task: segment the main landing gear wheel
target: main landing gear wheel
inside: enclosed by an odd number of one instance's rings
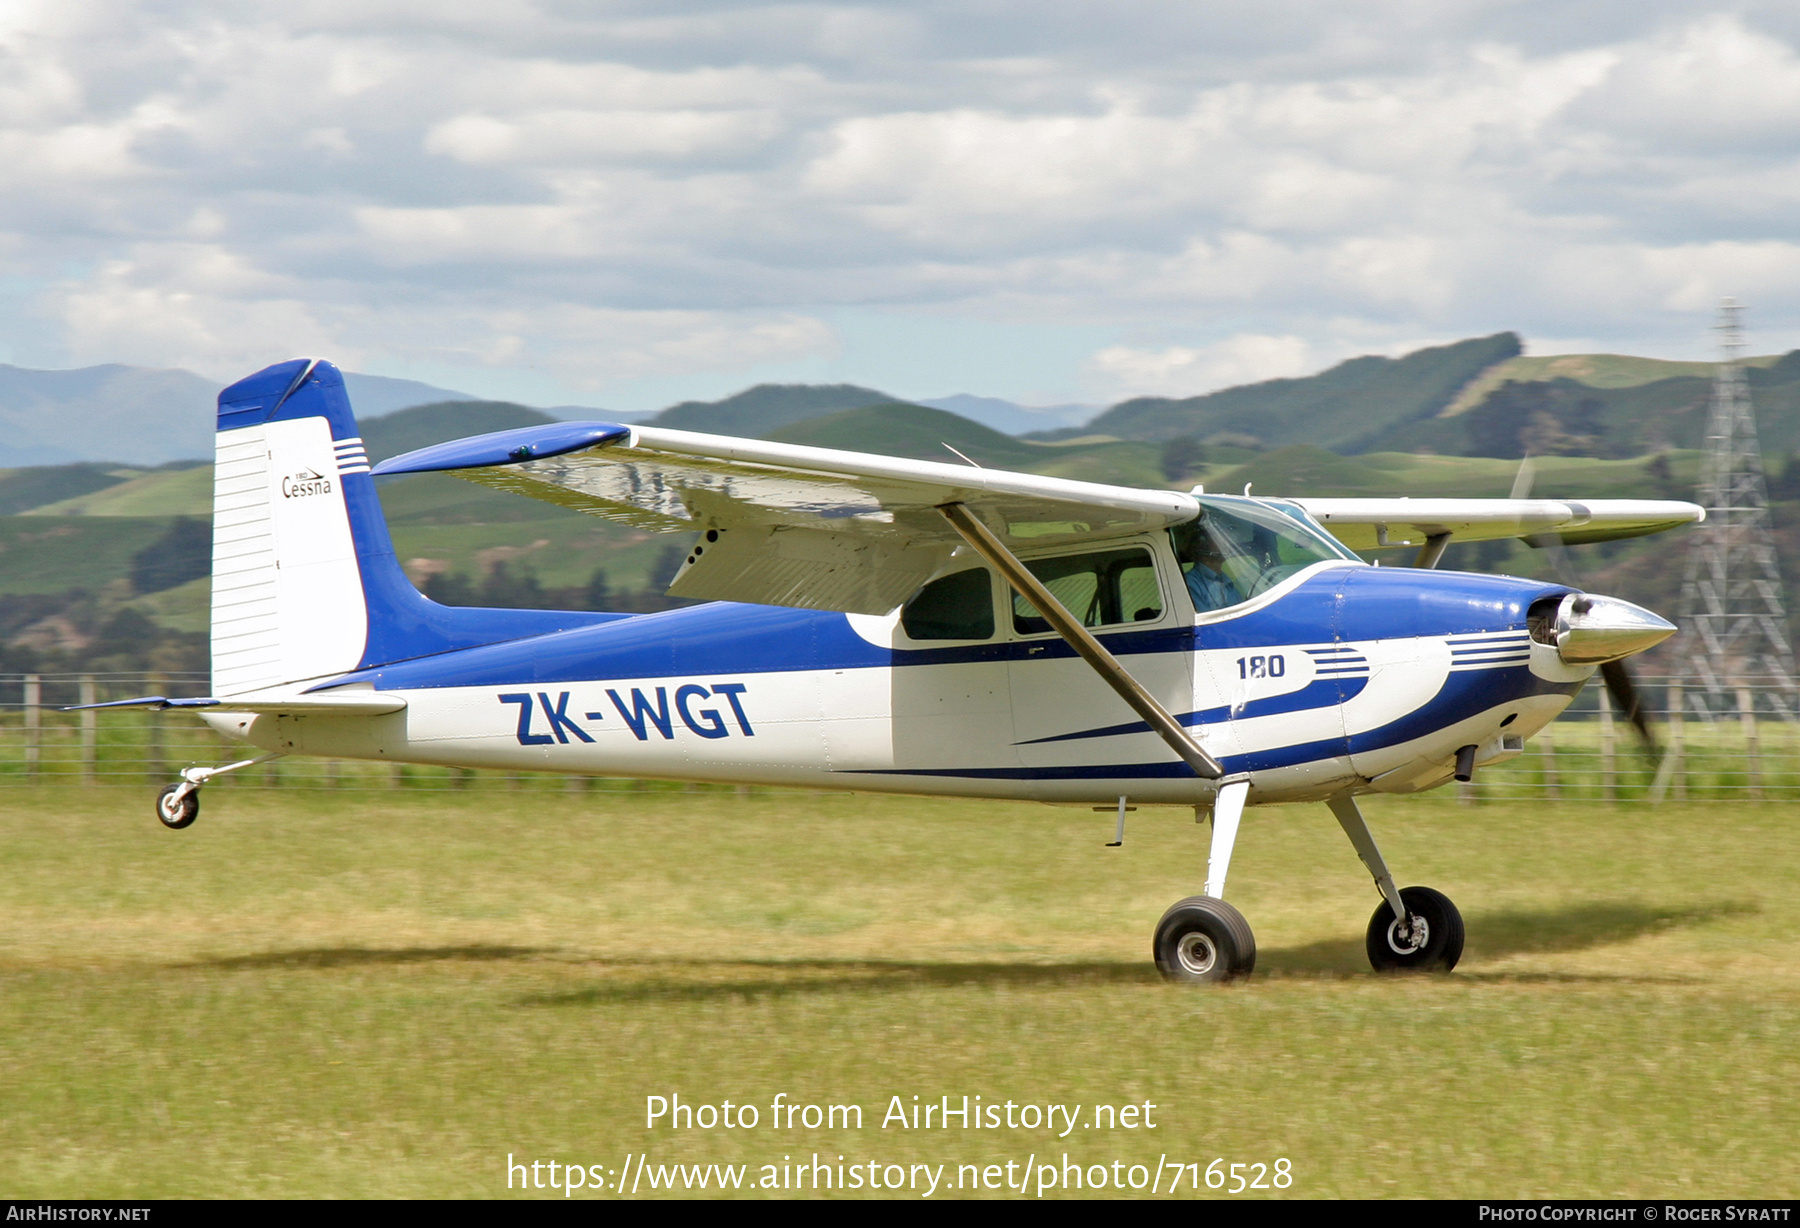
[[[1463,951],[1465,933],[1463,920],[1453,903],[1444,895],[1430,888],[1414,886],[1402,889],[1399,895],[1409,914],[1410,925],[1402,927],[1385,901],[1376,909],[1367,930],[1367,953],[1375,971],[1448,971],[1454,968]]]
[[[1166,912],[1157,925],[1153,947],[1156,966],[1166,980],[1192,984],[1224,982],[1248,976],[1254,969],[1256,954],[1253,934],[1243,915],[1229,903],[1211,896],[1192,896],[1177,903]]]
[[[173,829],[183,829],[189,826],[197,819],[199,811],[199,796],[197,788],[184,782],[166,786],[159,793],[155,807],[157,816],[164,826]]]

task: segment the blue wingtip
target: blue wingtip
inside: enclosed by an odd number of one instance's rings
[[[478,468],[542,459],[617,442],[630,436],[630,428],[620,424],[597,422],[559,422],[514,429],[440,443],[390,458],[373,467],[372,476]]]

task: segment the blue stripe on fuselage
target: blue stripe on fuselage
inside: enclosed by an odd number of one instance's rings
[[[1536,677],[1526,668],[1449,676],[1437,696],[1417,710],[1389,724],[1347,739],[1334,738],[1222,757],[1220,761],[1227,773],[1266,771],[1376,750],[1422,737],[1451,724],[1512,701],[1545,694],[1575,694],[1584,683],[1554,683]],[[1124,764],[1086,764],[970,769],[868,769],[846,773],[952,778],[1040,780],[1061,779],[1159,779],[1195,777],[1193,770],[1183,762]],[[1147,732],[1147,726],[1139,725],[1137,732]]]
[[[1248,702],[1237,709],[1227,705],[1175,715],[1178,722],[1185,726],[1202,726],[1219,723],[1229,719],[1248,719],[1337,705],[1360,693],[1369,682],[1367,674],[1361,677],[1341,680],[1334,678],[1314,682],[1299,690],[1282,695]],[[1138,721],[1036,739],[1016,744],[1027,745],[1098,738],[1150,732],[1148,722]]]
[[[378,689],[422,689],[861,668],[1053,659],[1074,655],[1061,639],[1045,638],[929,648],[893,649],[872,644],[854,632],[844,614],[735,603],[711,603],[448,652],[357,671],[326,685],[368,681]],[[1116,656],[1241,647],[1247,648],[1508,631],[1524,627],[1525,611],[1535,598],[1567,590],[1531,581],[1460,573],[1346,566],[1319,572],[1276,602],[1228,620],[1198,626],[1102,634],[1100,638]]]

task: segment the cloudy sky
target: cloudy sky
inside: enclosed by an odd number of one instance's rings
[[[1721,294],[1744,299],[1758,351],[1800,347],[1800,5],[1594,0],[1337,0],[820,4],[301,0],[221,3],[0,0],[0,361],[45,368],[115,362],[188,368],[225,380],[298,353],[516,400],[643,409],[765,381],[851,380],[917,398],[962,391],[1041,403],[1192,391],[1317,369],[1342,357],[1513,329],[1538,353],[1598,348],[1674,357],[1706,357],[1710,314]]]

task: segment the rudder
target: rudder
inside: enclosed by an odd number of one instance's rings
[[[317,360],[296,360],[272,366],[220,393],[215,455],[212,632],[214,694],[224,697],[355,669],[367,645],[368,618],[345,490],[346,479],[369,471],[337,368]]]
[[[397,561],[341,372],[329,361],[298,359],[269,366],[219,393],[215,467],[212,619],[213,693],[222,698],[295,683],[318,681],[398,661],[601,622],[621,616],[591,612],[455,608],[432,603],[410,583]]]

